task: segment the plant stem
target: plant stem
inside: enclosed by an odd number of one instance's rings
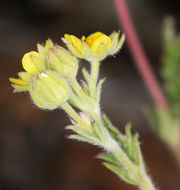
[[[137,67],[149,91],[156,107],[162,109],[167,109],[168,105],[159,85],[153,72],[142,48],[137,35],[134,28],[126,3],[126,0],[114,0],[115,7],[117,11],[120,20],[126,36],[127,36],[128,46],[129,44],[130,49],[135,61]]]
[[[81,108],[82,110],[82,111],[86,112],[91,115],[100,115],[100,111],[99,104],[92,98],[94,97],[90,97],[87,95],[85,93],[81,87],[78,83],[76,79],[74,79],[70,81],[70,83],[74,91],[78,96],[80,100],[78,108]],[[99,64],[96,64],[99,62],[96,62],[93,69],[92,69],[94,74],[93,75],[93,79],[94,79],[91,84],[92,87],[94,91],[94,94],[96,94],[96,86],[98,74],[99,71],[98,70]]]
[[[149,176],[145,175],[147,176],[143,176],[139,183],[139,187],[143,190],[156,190],[156,189],[152,183],[151,178],[150,180]]]
[[[91,78],[89,82],[90,94],[92,98],[95,98],[96,94],[96,87],[98,76],[99,71],[99,67],[100,63],[98,61],[95,61],[91,62]]]
[[[149,176],[147,175],[145,170],[144,169],[144,168],[142,169],[133,163],[124,152],[116,141],[113,139],[108,131],[104,126],[102,122],[101,116],[100,115],[95,118],[100,128],[103,133],[103,139],[101,139],[102,143],[104,146],[103,148],[107,150],[107,152],[111,152],[122,165],[127,169],[128,173],[132,174],[132,176],[137,183],[138,186],[143,190],[155,190],[155,188]]]

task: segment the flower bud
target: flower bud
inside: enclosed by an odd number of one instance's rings
[[[54,49],[50,49],[49,51],[48,60],[49,68],[57,72],[62,76],[65,78],[74,78],[76,76],[78,68],[78,61],[75,56],[74,56],[68,51],[62,47],[58,46],[57,45]]]
[[[33,101],[38,107],[51,110],[56,108],[66,101],[69,98],[70,94],[70,87],[68,83],[57,73],[53,71],[47,70],[45,72],[41,73],[37,76],[32,77],[32,79],[29,86],[29,91]]]

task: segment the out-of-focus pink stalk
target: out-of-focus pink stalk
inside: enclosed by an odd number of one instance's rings
[[[122,26],[127,39],[128,44],[135,61],[137,67],[151,95],[153,100],[156,107],[162,109],[166,109],[168,106],[165,98],[163,94],[156,78],[154,75],[149,63],[142,48],[136,33],[132,22],[129,13],[125,0],[114,0],[115,8],[116,8],[119,19]]]

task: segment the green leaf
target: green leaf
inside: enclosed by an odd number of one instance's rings
[[[80,126],[76,125],[78,126],[70,125],[65,128],[68,129],[69,129],[73,131],[78,134],[78,135],[90,140],[92,142],[94,143],[92,144],[100,145],[100,143],[97,137],[95,136],[93,135],[95,134],[90,133],[84,129],[83,130]]]
[[[132,150],[133,156],[132,154],[133,162],[138,165],[139,165],[139,145],[138,138],[138,134],[134,134],[136,135],[133,135],[132,142]]]
[[[117,165],[122,165],[120,163],[113,154],[103,153],[99,154],[98,153],[97,158],[98,158],[111,163]]]
[[[96,99],[99,104],[101,96],[102,84],[104,83],[105,79],[101,79],[98,83],[97,85],[96,94]]]
[[[83,88],[85,93],[86,93],[89,97],[90,93],[88,86],[85,81],[81,80],[83,81],[81,81],[82,85]]]
[[[103,165],[110,170],[116,174],[121,178],[128,183],[133,185],[137,185],[137,183],[132,179],[130,177],[127,170],[125,168],[118,166],[116,166],[112,164],[105,162],[104,161]]]
[[[84,77],[87,83],[89,83],[90,77],[90,75],[84,67],[82,70],[82,72]]]
[[[132,140],[131,129],[131,125],[129,122],[125,127],[125,132],[126,136],[125,137],[126,151],[130,159],[133,160],[132,157],[133,152],[132,147]]]
[[[163,77],[164,81],[164,85],[165,91],[166,92],[169,103],[169,105],[173,110],[173,111],[178,107],[179,109],[180,101],[180,38],[178,35],[173,42],[165,46],[164,51],[164,53],[162,63],[162,68],[161,73]]]
[[[70,98],[68,100],[69,103],[74,106],[80,109],[82,109],[82,105],[83,105],[81,101],[77,95],[72,91],[71,94]]]
[[[103,123],[104,125],[110,133],[113,138],[117,141],[119,142],[117,143],[120,143],[121,146],[123,143],[123,138],[124,138],[123,136],[115,126],[113,126],[113,125],[106,115],[104,113],[102,116]]]
[[[92,128],[94,129],[94,133],[97,138],[100,139],[102,139],[100,138],[104,135],[103,134],[100,127],[99,126],[96,121],[93,121],[92,124]]]
[[[69,139],[74,139],[80,141],[85,142],[96,145],[96,146],[100,146],[100,145],[96,143],[92,140],[79,135],[74,135],[76,134],[68,136]]]
[[[137,147],[138,151],[139,159],[139,164],[140,170],[142,175],[146,174],[146,170],[144,160],[139,146]]]

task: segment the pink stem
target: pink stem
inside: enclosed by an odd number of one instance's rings
[[[120,21],[124,31],[127,38],[127,41],[131,52],[134,58],[137,67],[151,95],[155,105],[157,108],[166,109],[168,106],[166,100],[164,96],[153,72],[142,48],[135,30],[129,14],[127,5],[126,4],[125,0],[114,0],[114,2],[118,15]]]

